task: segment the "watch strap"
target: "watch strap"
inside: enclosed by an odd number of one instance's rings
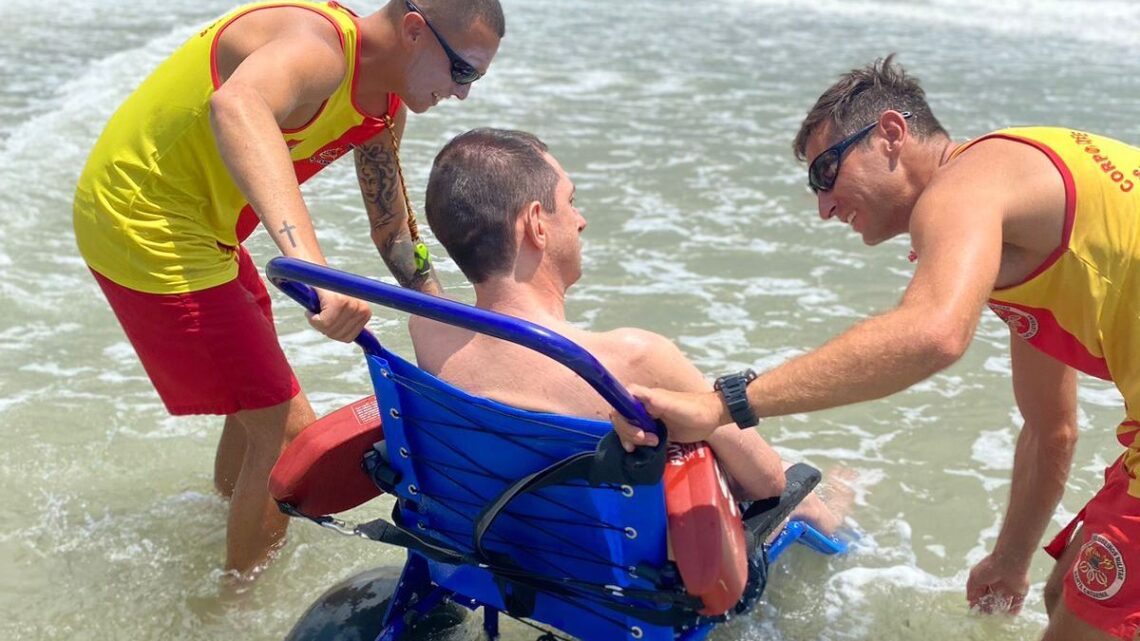
[[[751,368],[743,371],[726,375],[717,379],[714,387],[720,394],[726,406],[733,421],[741,428],[748,428],[756,426],[759,421],[758,417],[748,401],[747,394],[747,385],[758,376]]]

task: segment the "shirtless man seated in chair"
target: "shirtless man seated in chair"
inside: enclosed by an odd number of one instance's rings
[[[591,352],[621,383],[696,392],[711,390],[711,386],[673,343],[661,335],[630,327],[603,332],[587,331],[574,326],[565,320],[565,293],[581,276],[580,236],[587,223],[574,205],[574,184],[541,140],[524,132],[479,128],[456,137],[441,150],[433,164],[426,196],[426,216],[434,234],[475,288],[477,307],[525,319],[563,335]],[[610,405],[569,369],[527,348],[420,317],[411,317],[410,330],[420,367],[471,393],[523,408],[607,420]],[[756,431],[731,424],[717,429],[708,440],[739,500],[755,500],[779,495],[785,487],[784,462]],[[830,509],[813,493],[797,509],[795,514],[830,536],[843,521],[843,513]]]

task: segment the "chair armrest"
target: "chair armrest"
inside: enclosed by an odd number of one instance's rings
[[[786,485],[783,493],[779,496],[753,502],[743,514],[743,523],[746,534],[749,538],[749,548],[753,549],[767,540],[770,535],[780,527],[795,508],[812,490],[821,481],[821,472],[812,466],[802,463],[798,463],[785,470]]]

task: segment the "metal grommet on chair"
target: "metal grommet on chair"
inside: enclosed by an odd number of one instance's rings
[[[632,540],[637,538],[638,534],[635,528],[629,527],[624,528],[624,533],[626,537]]]
[[[400,414],[398,410],[394,408],[392,408],[389,413],[391,417],[395,419],[399,419],[400,418]]]
[[[410,484],[407,489],[410,494],[414,495],[418,495],[419,491],[416,485],[412,484]]]
[[[626,484],[622,484],[621,489],[622,495],[627,498],[632,498],[634,495],[634,490],[632,486]]]
[[[630,629],[631,636],[635,639],[639,639],[643,637],[644,633],[642,629],[638,626],[632,626]]]
[[[402,447],[399,450],[400,456],[403,458],[407,458],[409,457],[409,453],[407,449],[408,448]]]

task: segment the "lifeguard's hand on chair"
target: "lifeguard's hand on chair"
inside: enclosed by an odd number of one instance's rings
[[[676,442],[694,442],[707,440],[719,426],[733,422],[718,393],[714,391],[693,393],[671,391],[659,388],[648,388],[632,384],[628,389],[632,395],[643,403],[649,414],[663,421],[668,428],[670,440]],[[625,449],[631,451],[638,446],[655,446],[658,438],[631,424],[615,412],[610,414],[614,427]]]
[[[371,309],[365,301],[331,291],[316,289],[321,311],[317,314],[307,314],[311,326],[330,338],[344,342],[352,342],[365,327],[371,316]]]

